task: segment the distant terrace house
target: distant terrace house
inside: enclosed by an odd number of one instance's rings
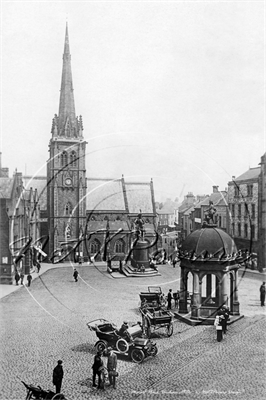
[[[214,222],[217,226],[217,227],[225,231],[227,230],[228,212],[227,196],[228,197],[227,191],[219,191],[217,186],[213,186],[213,194],[206,196],[203,200],[198,202],[195,206],[191,216],[192,222],[192,230],[200,229],[205,218],[205,213],[209,206],[211,201],[213,205],[216,210],[214,217]]]
[[[258,235],[258,225],[259,215],[258,211],[259,195],[259,178],[261,170],[261,167],[250,168],[250,169],[238,177],[234,177],[228,184],[228,201],[230,212],[230,216],[229,233],[234,239],[238,249],[247,250],[250,252],[259,253],[260,239]]]
[[[158,217],[158,229],[160,233],[166,233],[166,232],[175,230],[177,226],[178,222],[178,208],[180,204],[179,205],[176,201],[172,201],[169,199],[167,199],[162,208],[156,210]]]
[[[0,168],[0,256],[0,283],[11,284],[14,276],[15,271],[14,260],[18,254],[20,249],[28,242],[30,237],[32,238],[32,244],[36,242],[40,234],[39,227],[39,209],[37,199],[37,190],[30,189],[25,189],[22,178],[22,174],[16,171],[10,179],[8,168]],[[25,256],[17,263],[16,268],[19,272],[28,273],[30,266],[30,254],[28,251]]]
[[[178,209],[178,222],[181,233],[182,240],[183,239],[185,239],[191,231],[192,230],[192,226],[189,221],[189,215],[197,201],[196,197],[194,196],[192,192],[188,192],[188,193],[184,198],[183,202],[181,204]]]

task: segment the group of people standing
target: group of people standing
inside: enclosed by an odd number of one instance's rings
[[[22,271],[19,275],[19,273],[16,269],[15,275],[15,279],[16,285],[19,285],[19,281],[21,281],[21,285],[23,285],[24,277],[25,276]],[[31,274],[28,274],[27,276],[28,286],[32,285],[31,284],[32,278]]]
[[[227,324],[230,319],[230,314],[229,309],[227,306],[223,306],[217,313],[216,317],[215,318],[214,324],[216,328],[217,336],[217,341],[219,342],[223,339],[223,335],[226,334],[227,330]]]
[[[171,288],[169,291],[167,295],[167,309],[170,310],[172,309],[172,300],[174,300],[174,307],[177,308],[178,308],[178,304],[180,297],[179,291],[173,293]]]
[[[107,356],[107,365],[105,368],[104,363],[102,358],[103,354],[102,352],[98,351],[94,358],[94,362],[92,366],[93,374],[93,387],[98,387],[96,388],[105,390],[104,389],[106,373],[108,374],[109,384],[111,386],[115,389],[116,389],[116,377],[118,376],[117,369],[117,356],[114,352],[111,347],[108,347],[106,352]],[[96,385],[96,376],[98,376],[98,385]]]

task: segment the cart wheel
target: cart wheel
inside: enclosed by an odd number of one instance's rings
[[[155,357],[157,355],[158,351],[158,349],[156,345],[154,345],[151,350],[150,352],[151,356]]]
[[[60,393],[56,394],[55,396],[53,396],[51,400],[65,400],[66,399],[64,395]]]
[[[166,328],[166,332],[168,337],[170,337],[173,333],[173,323],[171,322]]]
[[[121,338],[117,341],[116,346],[117,350],[121,353],[125,353],[127,352],[129,348],[129,344],[128,343],[125,339]]]
[[[103,353],[107,348],[107,343],[104,341],[98,341],[95,345],[97,351],[101,352]]]
[[[145,356],[142,350],[138,349],[133,349],[131,355],[132,360],[136,363],[140,363],[144,360]]]

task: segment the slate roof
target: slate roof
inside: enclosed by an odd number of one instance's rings
[[[227,205],[227,192],[223,191],[219,192],[217,192],[213,193],[209,196],[204,199],[204,200],[200,202],[200,206],[209,206],[209,201],[212,201],[214,205]]]
[[[243,181],[247,180],[254,179],[258,178],[261,170],[260,167],[254,167],[256,168],[251,168],[247,171],[235,179],[235,181]]]
[[[147,183],[125,182],[125,194],[123,190],[122,178],[117,180],[107,179],[99,179],[87,178],[87,185],[86,210],[104,211],[120,211],[127,212],[126,201],[128,206],[128,212],[132,214],[138,214],[141,208],[142,214],[153,214],[153,206],[151,184]]]
[[[37,189],[38,205],[40,206],[40,210],[46,210],[47,208],[47,180],[46,176],[39,176],[33,177],[29,176],[25,176],[21,179],[23,179],[24,188],[28,191],[31,187],[33,190]]]
[[[0,178],[0,198],[4,198],[8,199],[11,198],[12,189],[13,185],[13,178],[1,177]]]
[[[104,211],[126,211],[123,193],[122,183],[121,179],[116,180],[106,179],[95,179],[87,178],[87,185],[86,208],[87,210]]]
[[[137,213],[137,214],[141,211],[143,215],[148,213],[153,214],[153,205],[152,198],[151,187],[150,183],[125,183],[126,189],[126,195],[128,203],[129,213]]]
[[[163,206],[160,210],[157,210],[158,214],[173,214],[175,209],[178,209],[180,205],[179,203],[172,201],[166,201]]]

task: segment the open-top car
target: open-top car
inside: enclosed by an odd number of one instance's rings
[[[90,330],[95,332],[99,340],[95,343],[96,350],[103,352],[109,347],[110,347],[117,353],[128,355],[135,363],[141,363],[147,356],[155,356],[158,351],[156,344],[147,338],[143,338],[142,325],[138,323],[124,330],[122,335],[120,330],[118,330],[116,325],[111,322],[104,319],[97,319],[87,323],[87,325]]]

